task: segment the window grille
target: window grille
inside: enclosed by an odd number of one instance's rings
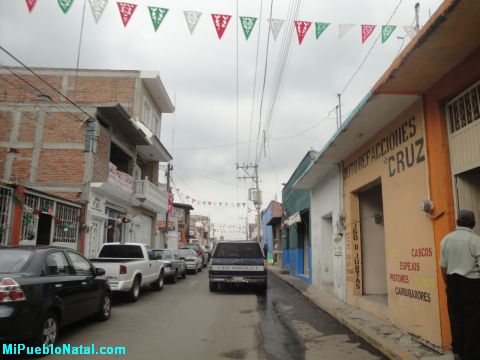
[[[76,243],[78,238],[79,228],[79,224],[78,220],[80,213],[80,209],[69,205],[57,203],[56,211],[54,220],[55,222],[55,226],[53,242],[72,243]]]
[[[447,104],[447,114],[449,121],[449,128],[451,134],[459,130],[480,119],[480,82],[477,83],[465,91]]]
[[[8,245],[8,239],[9,231],[11,224],[11,212],[12,206],[13,190],[9,188],[0,187],[0,245]]]

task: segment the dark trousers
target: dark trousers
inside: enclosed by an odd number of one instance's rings
[[[463,360],[480,360],[480,279],[471,279],[455,274],[447,276],[447,289],[448,311],[451,325],[452,339],[452,348],[453,352],[460,355]]]

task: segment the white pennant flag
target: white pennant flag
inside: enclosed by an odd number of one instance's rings
[[[405,32],[407,36],[411,39],[417,34],[416,28],[413,26],[403,26]]]
[[[90,5],[92,13],[94,17],[96,23],[98,24],[99,21],[108,2],[108,0],[89,0]]]
[[[339,33],[338,38],[340,39],[346,35],[355,25],[351,24],[339,24]]]
[[[189,29],[191,34],[193,34],[193,30],[194,31],[197,24],[202,13],[201,12],[193,11],[184,11],[185,18]]]
[[[269,19],[270,27],[274,40],[275,42],[277,38],[282,26],[284,22],[284,20],[276,19]]]

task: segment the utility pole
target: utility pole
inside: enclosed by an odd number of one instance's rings
[[[167,165],[166,175],[167,179],[167,209],[165,217],[165,221],[164,238],[165,248],[169,247],[168,246],[168,231],[169,226],[168,225],[169,219],[170,195],[171,191],[170,187],[170,183],[171,171],[173,170],[173,166],[169,163]]]
[[[237,170],[242,169],[247,176],[237,177],[239,179],[251,179],[255,184],[255,188],[250,189],[249,194],[249,200],[253,201],[257,211],[257,242],[260,242],[261,238],[261,227],[260,223],[261,221],[261,217],[262,195],[259,187],[258,172],[258,165],[245,165],[239,166],[237,163]],[[253,174],[251,173],[251,169],[253,169]]]

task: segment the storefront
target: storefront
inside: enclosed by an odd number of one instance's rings
[[[439,305],[437,286],[435,250],[427,178],[427,156],[425,142],[422,102],[418,100],[377,133],[372,139],[358,149],[343,162],[343,178],[344,186],[347,302],[385,319],[433,344],[441,344]],[[381,113],[377,106],[377,116]]]

